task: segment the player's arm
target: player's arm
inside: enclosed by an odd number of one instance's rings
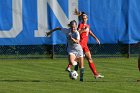
[[[79,39],[77,37],[76,39],[74,38],[70,35],[69,36],[72,41],[72,42],[77,43],[79,43]]]
[[[86,27],[81,29],[79,27],[78,31],[80,34],[87,31],[85,30],[89,28]]]
[[[100,42],[98,38],[93,34],[91,30],[90,30],[89,34],[94,38],[95,38],[96,41],[99,45],[100,43]]]
[[[78,31],[77,33],[77,37],[75,38],[73,38],[70,34],[70,38],[73,42],[78,44],[80,40],[80,36]]]
[[[71,37],[71,40],[75,43],[79,43],[79,40]]]
[[[82,28],[80,24],[78,27],[78,31],[80,34],[84,32],[87,32],[85,31],[89,28],[88,27]]]
[[[46,32],[47,37],[48,36],[55,31],[60,30],[62,29],[60,27],[56,27],[58,28],[55,28],[51,30],[48,32]]]

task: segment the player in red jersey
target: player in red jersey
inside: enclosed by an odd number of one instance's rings
[[[79,25],[78,30],[80,34],[80,43],[82,47],[86,58],[89,64],[89,66],[93,73],[96,79],[97,78],[101,78],[105,77],[101,75],[96,71],[96,68],[92,59],[90,51],[87,45],[88,41],[88,36],[90,35],[94,38],[95,38],[96,41],[99,45],[100,43],[100,42],[98,38],[94,35],[90,29],[90,27],[87,23],[88,17],[86,14],[83,14],[82,17],[82,21]]]
[[[88,17],[84,12],[78,12],[77,8],[76,10],[75,8],[75,14],[78,15],[79,21],[80,23],[78,28],[80,35],[80,43],[82,47],[86,58],[89,64],[89,66],[93,73],[95,78],[101,78],[105,77],[101,75],[96,71],[96,68],[92,59],[90,51],[87,45],[88,41],[88,36],[90,35],[94,38],[95,38],[96,41],[99,45],[100,43],[100,42],[98,38],[94,35],[90,29],[90,27],[87,23]]]

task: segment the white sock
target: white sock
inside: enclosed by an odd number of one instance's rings
[[[72,64],[73,66],[77,65],[77,62],[75,61],[74,60]]]

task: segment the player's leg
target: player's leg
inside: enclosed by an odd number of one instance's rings
[[[74,61],[77,62],[77,66],[75,63],[74,68],[75,69],[73,70],[78,71],[79,64],[77,56]],[[72,66],[71,62],[67,65],[66,70],[66,71],[70,71],[70,70]],[[74,53],[76,57],[77,54],[78,53]]]
[[[96,79],[97,78],[102,78],[105,77],[97,73],[96,68],[92,59],[91,54],[87,46],[84,50],[85,52],[85,56],[89,64],[89,66],[93,73]]]
[[[73,66],[77,65],[77,62],[75,61],[76,57],[75,54],[71,53],[69,56],[69,64],[72,64]]]
[[[79,65],[78,59],[77,57],[75,61],[77,62],[77,65],[74,66],[74,70],[77,71],[78,71],[78,68],[80,64]]]
[[[70,61],[69,61],[70,59],[70,55],[68,55],[68,62],[69,62],[66,68],[65,71],[66,71],[70,72],[71,70],[72,65]]]
[[[78,59],[79,63],[80,73],[80,81],[83,81],[84,71],[84,64],[83,57],[79,57],[79,61]]]
[[[83,50],[79,50],[77,53],[77,56],[76,56],[78,60],[77,60],[79,65],[80,71],[80,81],[84,82],[83,81],[84,71],[84,65],[83,54]]]
[[[91,54],[88,48],[89,47],[86,47],[82,50],[84,50],[85,56],[88,62],[89,66],[95,76],[96,75],[98,74],[96,70],[96,68],[92,59]]]
[[[83,57],[83,61],[84,59],[84,55],[83,50],[79,52],[78,56],[79,56],[77,61],[78,63],[79,64],[75,65],[74,70],[77,71],[78,71],[78,67],[80,66],[79,61],[78,61],[80,56]]]
[[[70,72],[71,71],[71,67],[73,64],[73,66],[77,65],[77,62],[75,61],[76,57],[74,53],[69,53],[68,58],[69,63],[66,69],[66,71]]]
[[[65,71],[66,71],[70,72],[71,70],[72,65],[69,63],[66,68]]]

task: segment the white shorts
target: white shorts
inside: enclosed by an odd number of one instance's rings
[[[69,51],[69,55],[75,55],[77,57],[75,58],[83,57],[83,51],[81,50],[77,50],[79,51]]]

